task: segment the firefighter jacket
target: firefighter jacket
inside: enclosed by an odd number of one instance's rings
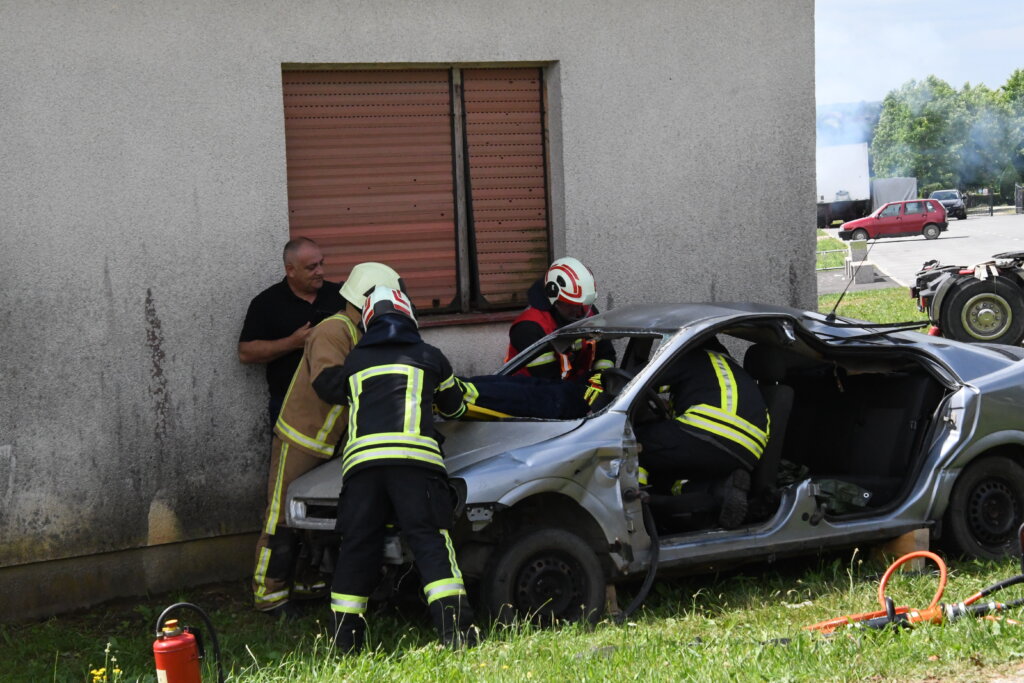
[[[689,432],[715,444],[732,454],[748,467],[752,467],[763,453],[769,435],[769,418],[765,403],[756,382],[727,354],[706,347],[686,354],[673,362],[660,384],[670,384],[671,402],[679,423]]]
[[[366,334],[349,355],[343,367],[327,368],[313,385],[324,401],[349,406],[348,435],[343,452],[342,471],[344,477],[364,468],[383,465],[413,465],[446,472],[432,413],[432,404],[443,417],[458,418],[465,412],[462,386],[456,380],[449,362],[438,349],[422,341],[413,321],[399,314],[387,314],[372,321]]]
[[[292,378],[274,429],[275,434],[292,446],[322,458],[330,458],[346,427],[344,407],[325,402],[314,391],[313,382],[325,368],[343,364],[354,345],[359,341],[360,333],[353,320],[359,320],[359,315],[351,304],[347,304],[345,312],[328,317],[317,325],[306,339],[303,356]]]
[[[615,351],[610,341],[575,340],[572,348],[561,354],[551,349],[537,357],[516,374],[552,379],[586,378],[589,374],[614,366],[615,360]],[[569,323],[559,317],[545,295],[542,281],[537,280],[528,291],[529,306],[514,320],[509,333],[510,340],[505,358],[506,362],[532,344]],[[597,313],[596,307],[592,307],[589,317]]]

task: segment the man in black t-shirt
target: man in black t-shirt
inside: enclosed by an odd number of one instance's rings
[[[339,292],[339,284],[323,280],[324,258],[317,244],[309,238],[301,237],[288,241],[283,250],[285,273],[284,279],[260,293],[250,303],[239,339],[238,356],[242,363],[265,363],[269,395],[268,411],[271,425],[275,423],[291,379],[302,357],[305,338],[319,322],[345,308],[345,303]]]

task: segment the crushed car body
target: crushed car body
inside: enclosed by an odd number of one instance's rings
[[[997,557],[1014,550],[1024,510],[1024,370],[1022,349],[991,344],[965,344],[916,332],[783,307],[754,304],[680,304],[623,307],[564,327],[509,361],[499,373],[512,374],[550,347],[584,339],[609,339],[616,345],[619,366],[606,374],[607,406],[581,419],[555,420],[511,417],[490,421],[440,423],[449,475],[457,502],[453,537],[462,570],[486,609],[498,617],[540,615],[550,620],[598,619],[604,607],[605,585],[648,572],[656,555],[658,572],[692,572],[885,540],[925,527],[954,550],[978,557]],[[676,529],[668,517],[645,523],[644,490],[638,478],[642,455],[634,432],[637,424],[666,417],[659,379],[673,359],[715,336],[758,382],[772,418],[768,446],[754,470],[748,517],[739,528]],[[336,459],[294,481],[287,494],[287,525],[320,534],[329,557],[342,468]],[[397,540],[388,546],[385,561],[397,564],[408,560]],[[856,493],[853,504],[836,496],[837,489]]]

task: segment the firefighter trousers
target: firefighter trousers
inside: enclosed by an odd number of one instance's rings
[[[358,650],[362,644],[365,627],[364,614],[381,566],[386,525],[395,518],[402,535],[412,552],[422,581],[424,594],[440,638],[444,644],[456,644],[472,623],[472,616],[449,532],[452,523],[453,505],[446,477],[441,473],[417,466],[382,464],[364,468],[346,477],[339,500],[338,530],[342,535],[331,591],[331,606],[335,627],[335,642],[342,651]]]
[[[268,503],[256,548],[253,582],[254,604],[257,610],[266,611],[283,605],[291,596],[291,586],[298,552],[299,536],[296,531],[284,526],[284,499],[288,486],[293,480],[323,463],[324,459],[294,446],[275,435],[273,439],[268,479],[267,499]]]

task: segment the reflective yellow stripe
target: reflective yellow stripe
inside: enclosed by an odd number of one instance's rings
[[[737,408],[738,398],[734,376],[728,363],[724,357],[719,353],[711,351],[707,351],[709,357],[718,379],[720,389],[721,401],[720,405],[722,409],[732,414],[736,414]]]
[[[757,443],[745,434],[729,426],[709,420],[698,415],[689,412],[676,419],[683,423],[715,434],[738,444],[753,454],[755,458],[760,458],[763,452],[763,446]]]
[[[404,429],[407,434],[419,434],[419,428],[420,407],[421,395],[421,386],[424,373],[421,369],[409,367],[405,373],[406,375],[405,418],[405,424]]]
[[[338,416],[344,408],[339,405],[334,405],[328,413],[323,426],[316,436],[316,440],[322,442],[326,443],[326,438],[334,426]]]
[[[355,466],[372,460],[387,459],[406,459],[424,462],[444,468],[444,462],[441,455],[420,450],[388,448],[380,448],[376,449],[369,449],[345,458],[342,475]]]
[[[614,363],[610,360],[606,359],[601,359],[596,361],[593,365],[593,370],[598,371],[603,370],[609,368],[614,367]]]
[[[380,432],[357,438],[350,439],[344,450],[346,454],[364,447],[379,444],[402,444],[413,447],[424,447],[432,451],[438,451],[438,443],[433,438],[416,434],[411,434],[399,432]]]
[[[527,367],[534,367],[556,362],[556,354],[553,352],[549,352],[539,355],[532,361],[527,364]]]
[[[334,446],[325,441],[316,439],[308,436],[300,432],[286,423],[282,417],[279,417],[275,428],[280,431],[283,437],[291,441],[297,445],[304,447],[312,451],[320,453],[329,457],[333,454]]]
[[[259,558],[254,575],[254,580],[256,584],[256,588],[254,596],[254,602],[257,609],[266,608],[273,606],[280,601],[285,600],[289,597],[289,593],[288,589],[272,592],[274,593],[267,593],[266,580],[266,575],[267,569],[271,555],[271,551],[269,547],[265,547],[260,550]]]
[[[331,610],[335,612],[359,615],[366,613],[369,598],[362,596],[349,595],[331,592]]]
[[[268,535],[274,535],[280,510],[281,499],[286,460],[289,444],[282,442],[281,448],[279,454],[279,460],[276,475],[274,491],[272,497],[268,517],[264,531]]]
[[[463,415],[467,408],[467,404],[464,402],[460,403],[460,407],[453,413],[446,413],[438,409],[439,414],[447,418],[456,419]]]
[[[638,484],[643,485],[647,485],[649,478],[649,474],[647,470],[643,467],[639,467],[637,476]]]
[[[768,433],[738,415],[727,413],[713,406],[706,404],[698,404],[689,408],[685,413],[699,415],[711,419],[716,419],[726,423],[739,431],[744,432],[752,439],[764,447],[768,439]]]
[[[466,591],[462,579],[458,577],[451,577],[439,580],[426,585],[423,590],[427,600],[428,605],[439,599],[455,595],[466,595]]]
[[[456,382],[454,375],[452,375],[440,383],[438,387],[438,391],[443,391],[452,387],[455,386]]]
[[[479,396],[479,392],[473,383],[464,381],[460,379],[456,379],[463,391],[464,397],[464,401],[469,404],[475,404]]]
[[[454,576],[460,579],[462,578],[462,574],[457,564],[455,552],[452,541],[448,532],[446,529],[439,529],[440,534],[445,538],[445,546],[448,554],[449,564]]]

